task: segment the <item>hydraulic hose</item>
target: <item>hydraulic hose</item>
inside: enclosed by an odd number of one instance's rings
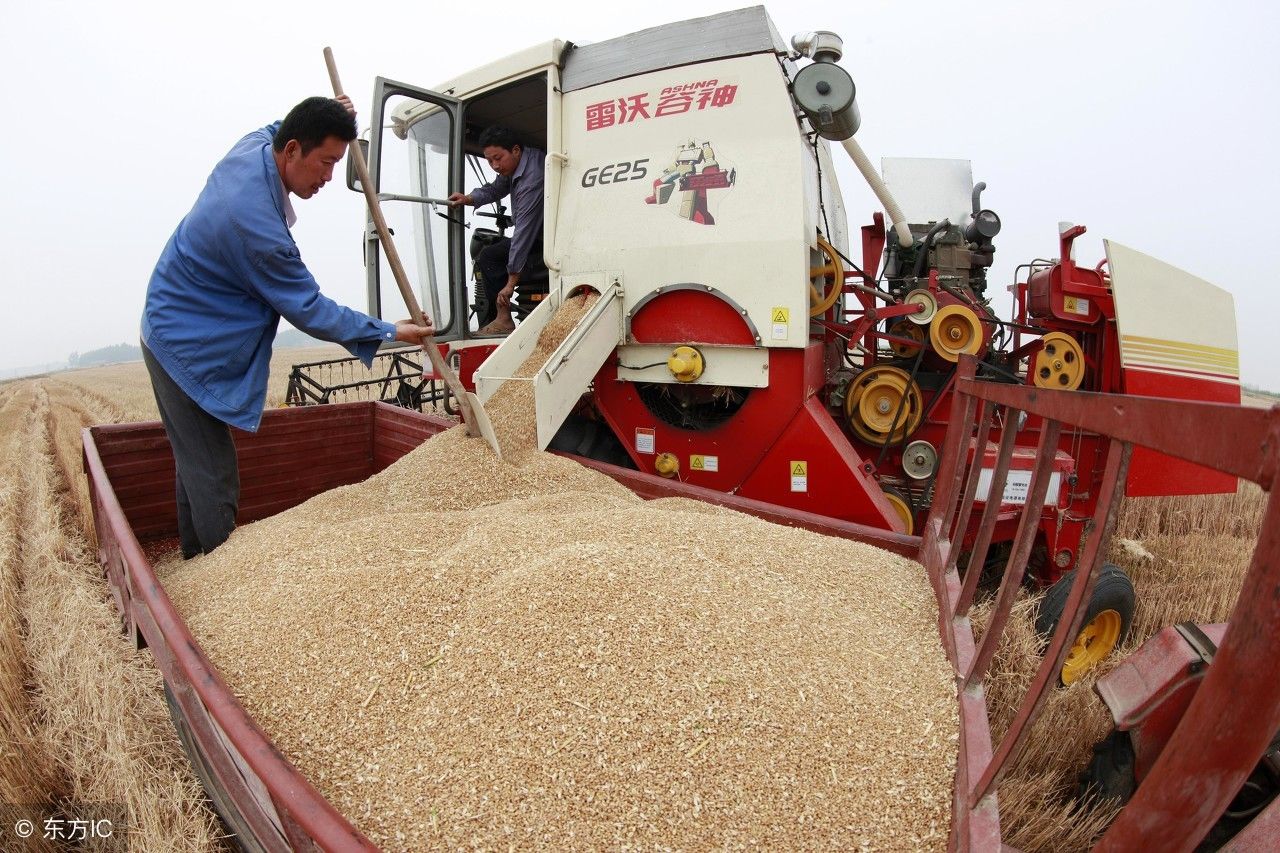
[[[843,146],[876,196],[884,206],[893,222],[893,230],[897,234],[899,245],[903,248],[909,248],[914,242],[902,211],[865,153],[855,139],[851,137],[842,141]]]

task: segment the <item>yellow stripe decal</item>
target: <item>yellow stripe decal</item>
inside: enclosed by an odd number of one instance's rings
[[[1183,342],[1134,336],[1122,336],[1124,363],[1129,364],[1141,361],[1155,365],[1186,369],[1191,368],[1217,373],[1229,373],[1234,376],[1239,375],[1239,358],[1237,350]]]
[[[1239,350],[1165,339],[1158,339],[1133,335],[1122,335],[1122,341],[1128,344],[1140,345],[1144,344],[1160,346],[1208,354],[1215,354],[1225,356],[1235,356]]]

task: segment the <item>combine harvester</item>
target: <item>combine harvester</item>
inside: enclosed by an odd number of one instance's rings
[[[586,287],[602,293],[601,301],[536,380],[539,445],[781,507],[911,535],[929,513],[960,355],[975,356],[982,380],[1039,388],[1240,403],[1234,299],[1217,287],[1112,241],[1098,265],[1076,265],[1071,248],[1085,227],[1067,227],[1047,248],[1061,259],[1019,266],[1012,318],[1000,319],[991,307],[988,279],[1001,219],[983,206],[966,161],[889,159],[882,179],[853,137],[860,123],[852,79],[839,65],[841,41],[834,33],[806,33],[785,46],[761,7],[656,28],[587,47],[552,41],[427,91],[379,78],[375,87],[370,162],[377,190],[403,244],[410,233],[418,297],[438,327],[437,342],[482,403],[521,362],[564,297]],[[477,228],[468,242],[463,215],[439,201],[489,175],[477,139],[484,127],[508,124],[546,156],[543,264],[525,274],[515,296],[522,323],[506,340],[477,336],[473,255],[498,232]],[[1100,439],[1078,429],[1060,436],[1028,571],[1043,586],[1071,576],[1102,480]],[[975,524],[964,545],[1006,558],[1041,434],[1032,417],[1009,431],[997,424],[981,448],[986,474],[974,498],[985,502],[1001,441],[1014,443],[1003,513],[982,542]],[[1070,682],[1125,638],[1135,591],[1120,568],[1109,567],[1062,677]],[[1143,451],[1135,455],[1125,489],[1132,496],[1233,492],[1236,479]],[[861,228],[856,262],[828,139],[841,142],[890,215]],[[370,314],[399,315],[400,298],[371,224],[366,251]],[[1063,588],[1050,595],[1040,628],[1052,632]],[[505,210],[480,210],[505,226]]]
[[[1230,492],[1242,476],[1270,489],[1277,462],[1275,412],[1240,409],[1233,301],[1225,291],[1111,241],[1097,266],[1076,265],[1071,246],[1084,227],[1066,227],[1057,238],[1058,261],[1025,264],[1013,288],[1014,316],[1001,320],[990,307],[987,276],[1000,226],[963,161],[887,160],[881,177],[853,138],[860,121],[837,35],[818,31],[783,43],[761,7],[663,26],[587,47],[552,41],[460,77],[434,92],[378,79],[368,155],[374,183],[416,278],[417,297],[438,328],[436,344],[482,403],[515,371],[562,300],[587,287],[602,297],[534,379],[539,447],[572,454],[647,497],[693,496],[776,521],[866,541],[919,559],[935,588],[941,640],[956,673],[961,722],[952,840],[954,849],[1000,849],[996,787],[1048,691],[1105,657],[1125,635],[1135,602],[1122,570],[1101,562],[1119,496]],[[130,635],[151,647],[168,683],[176,723],[219,811],[251,849],[358,849],[367,843],[271,746],[200,652],[153,576],[138,541],[173,534],[172,480],[161,428],[155,424],[87,429],[86,454],[103,561]],[[1141,673],[1107,700],[1166,707],[1160,737],[1135,735],[1142,785],[1104,840],[1106,849],[1188,849],[1218,821],[1280,728],[1280,684],[1270,676],[1280,617],[1269,592],[1279,581],[1272,507],[1231,627],[1210,629],[1218,645],[1160,682],[1186,685],[1177,708],[1144,695]],[[258,435],[242,437],[243,523],[378,471],[450,422],[374,402],[269,412]],[[465,219],[441,200],[484,176],[477,135],[493,123],[511,126],[547,154],[543,270],[524,277],[516,296],[522,323],[507,338],[478,337]],[[982,684],[1017,591],[1026,577],[1052,585],[1038,625],[1050,640],[1039,672],[1006,736],[992,745]],[[829,141],[841,143],[890,214],[862,227],[855,263]],[[399,296],[372,228],[366,244],[370,313],[398,313]],[[982,577],[1000,584],[990,628],[976,646],[967,615]],[[1279,839],[1280,809],[1258,808],[1236,839]],[[1120,709],[1118,727],[1142,732],[1141,715]],[[498,233],[476,229],[477,247]]]

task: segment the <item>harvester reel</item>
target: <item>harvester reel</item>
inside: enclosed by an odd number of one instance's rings
[[[830,309],[839,298],[843,290],[844,276],[843,264],[839,255],[831,244],[821,237],[817,237],[817,245],[824,258],[824,265],[809,269],[811,306],[810,317],[820,316]],[[816,278],[820,278],[825,288],[825,292],[819,291],[818,286],[812,282]]]
[[[896,367],[880,366],[865,371],[852,383],[845,399],[845,413],[851,428],[865,442],[876,445],[903,440],[919,427],[923,414],[922,398],[919,386],[906,371]]]
[[[934,295],[925,289],[918,289],[911,292],[904,300],[905,305],[924,305],[924,310],[917,313],[907,315],[907,319],[914,323],[922,326],[927,325],[931,322],[938,310],[937,300]]]
[[[904,319],[896,322],[888,329],[888,334],[894,337],[905,338],[918,342],[916,346],[898,341],[889,341],[889,346],[894,355],[901,358],[912,358],[916,356],[923,346],[926,339],[926,332],[923,326],[910,320]]]
[[[980,352],[985,342],[982,325],[976,313],[966,306],[955,304],[944,307],[938,311],[930,325],[930,340],[934,349],[940,356],[948,361],[957,362],[962,354],[974,355]]]
[[[1034,384],[1038,387],[1065,390],[1077,390],[1083,382],[1085,368],[1085,361],[1083,352],[1078,342],[1070,335],[1060,332],[1051,332],[1042,337],[1043,347],[1034,359],[1033,370]]]

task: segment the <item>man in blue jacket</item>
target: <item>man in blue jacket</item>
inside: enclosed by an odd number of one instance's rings
[[[401,321],[394,325],[339,305],[324,295],[302,261],[289,229],[296,222],[289,195],[309,199],[332,178],[333,169],[357,134],[354,110],[345,96],[339,100],[315,97],[302,101],[281,121],[244,136],[215,167],[198,199],[166,245],[150,279],[141,326],[142,349],[160,413],[176,462],[176,493],[181,549],[185,558],[209,552],[226,540],[234,528],[239,496],[238,467],[229,425],[256,432],[265,402],[272,344],[280,317],[312,336],[341,344],[369,365],[381,342],[397,340],[416,344],[434,328]]]

